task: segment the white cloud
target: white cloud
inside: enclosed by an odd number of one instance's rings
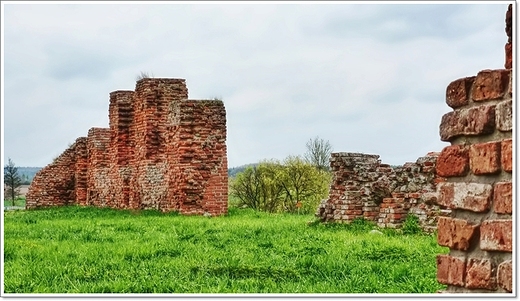
[[[135,76],[141,71],[153,73],[154,77],[177,77],[186,79],[191,99],[220,97],[224,100],[228,116],[228,161],[233,166],[303,153],[308,139],[317,135],[330,140],[336,151],[356,151],[380,154],[384,162],[396,164],[412,161],[430,151],[439,151],[445,145],[439,140],[438,127],[441,116],[450,110],[444,102],[445,87],[455,79],[476,74],[479,70],[503,67],[505,4],[411,5],[351,4],[347,3],[333,4],[175,4],[48,4],[4,4],[4,66],[5,118],[4,157],[10,157],[19,165],[45,165],[77,137],[86,135],[90,127],[108,125],[108,100],[110,91],[135,89]]]

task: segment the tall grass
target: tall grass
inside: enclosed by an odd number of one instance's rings
[[[246,209],[231,208],[229,215],[220,217],[184,216],[148,211],[137,212],[72,206],[52,209],[4,212],[4,293],[342,293],[433,293],[445,287],[437,283],[435,256],[440,253],[447,253],[447,249],[438,246],[434,237],[425,235],[403,235],[391,230],[383,231],[383,235],[369,234],[373,226],[369,223],[357,221],[349,225],[339,224],[326,225],[310,221],[313,216],[261,213]]]

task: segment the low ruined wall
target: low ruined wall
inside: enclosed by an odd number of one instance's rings
[[[381,164],[378,155],[372,155],[357,153],[332,153],[330,160],[330,164],[333,176],[328,198],[319,205],[316,215],[323,221],[350,221],[356,218],[363,218],[367,220],[374,221],[381,227],[397,228],[401,226],[409,212],[419,217],[420,224],[423,229],[430,232],[436,228],[437,219],[438,215],[447,215],[450,211],[436,203],[437,194],[436,185],[445,179],[436,176],[435,169],[438,153],[430,153],[420,158],[414,163],[407,163],[402,166],[394,168],[387,164]]]
[[[226,113],[223,102],[218,100],[189,100],[185,79],[147,79],[137,81],[135,91],[115,91],[110,93],[109,116],[110,128],[90,128],[87,137],[82,137],[54,162],[40,171],[29,189],[27,200],[27,208],[73,204],[132,209],[155,209],[163,211],[177,211],[184,214],[204,214],[219,215],[227,213],[228,195],[226,132]]]

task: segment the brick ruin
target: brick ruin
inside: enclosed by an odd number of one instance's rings
[[[513,289],[512,273],[513,213],[512,207],[513,167],[512,163],[513,145],[512,132],[513,128],[512,40],[511,30],[512,20],[512,5],[509,6],[506,16],[506,30],[507,36],[505,69],[481,71],[475,76],[458,79],[449,84],[446,91],[446,102],[453,110],[443,116],[440,126],[441,140],[452,143],[443,149],[437,162],[437,173],[447,178],[446,183],[440,183],[438,188],[439,194],[438,203],[452,209],[452,214],[448,217],[440,217],[438,224],[438,244],[450,248],[449,254],[437,256],[437,278],[440,283],[447,284],[447,293],[510,293]]]
[[[90,128],[87,137],[80,137],[58,157],[35,175],[26,197],[26,208],[33,208],[73,204],[126,209],[156,209],[164,212],[175,211],[185,214],[204,214],[219,215],[227,213],[228,199],[227,155],[226,142],[226,110],[221,100],[189,100],[185,79],[145,78],[137,81],[135,91],[115,91],[110,93],[109,114],[109,128]]]
[[[454,110],[442,116],[439,129],[441,141],[452,143],[439,153],[431,153],[413,163],[407,163],[401,167],[393,168],[380,162],[379,156],[354,153],[333,153],[330,160],[333,177],[328,198],[319,205],[316,215],[324,221],[347,222],[359,217],[376,222],[380,227],[399,227],[407,213],[419,215],[422,228],[430,231],[436,228],[438,244],[449,248],[449,254],[437,255],[437,281],[447,285],[446,293],[511,293],[513,289],[512,273],[513,217],[512,203],[513,197],[513,145],[512,132],[513,128],[512,17],[512,4],[506,14],[506,30],[508,41],[505,46],[505,69],[480,71],[477,75],[456,80],[448,85],[446,91],[446,104]]]
[[[423,230],[431,233],[436,229],[437,217],[441,215],[447,215],[452,211],[443,206],[439,206],[436,202],[437,197],[436,184],[445,180],[435,174],[435,170],[438,153],[429,153],[425,156],[418,159],[415,163],[409,162],[394,168],[387,164],[382,164],[378,155],[373,155],[357,153],[332,153],[330,160],[330,164],[333,176],[328,198],[322,201],[315,215],[323,221],[349,222],[357,218],[363,218],[370,221],[375,221],[381,227],[397,228],[401,226],[408,213],[416,215]]]

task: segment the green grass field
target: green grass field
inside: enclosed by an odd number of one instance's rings
[[[436,254],[449,252],[447,248],[439,247],[434,236],[422,235],[404,235],[392,230],[384,230],[382,235],[368,233],[374,226],[365,222],[326,225],[314,222],[311,215],[269,214],[231,208],[229,215],[220,217],[186,216],[148,211],[136,212],[72,206],[52,209],[12,211],[4,213],[4,293],[11,293],[276,293],[432,293],[445,288],[436,281]]]
[[[25,197],[19,197],[15,199],[14,206],[21,207],[25,207],[26,201]],[[9,206],[13,206],[13,202],[10,198],[9,200],[4,200],[4,207]]]

